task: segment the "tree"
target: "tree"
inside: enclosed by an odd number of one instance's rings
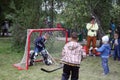
[[[27,29],[32,28],[40,28],[44,26],[40,26],[44,24],[43,23],[44,13],[41,11],[40,6],[42,2],[43,1],[37,0],[25,0],[17,1],[19,0],[14,0],[15,14],[14,14],[15,16],[13,20],[13,25],[11,30],[12,30],[13,39],[12,42],[13,40],[13,45],[14,47],[18,47],[19,48],[24,46],[26,39],[27,33]]]
[[[104,30],[108,29],[109,27],[109,22],[112,16],[113,17],[118,19],[119,13],[119,6],[117,8],[112,6],[112,0],[1,0],[0,7],[1,5],[1,14],[4,20],[7,14],[12,16],[12,18],[8,16],[8,18],[11,18],[13,22],[13,25],[11,29],[12,30],[13,40],[13,44],[15,47],[19,45],[19,47],[24,46],[26,38],[26,33],[28,28],[39,28],[46,27],[46,24],[44,24],[44,19],[48,17],[49,15],[52,20],[52,23],[55,22],[54,24],[58,22],[60,22],[64,23],[65,26],[64,27],[68,29],[73,29],[77,31],[78,31],[81,29],[85,29],[86,23],[88,23],[91,16],[95,16],[99,25],[100,29],[100,33],[104,34]],[[49,1],[50,9],[51,10],[47,10],[43,11],[41,7],[43,3],[46,3],[46,1]],[[57,13],[56,11],[59,11],[61,6],[65,6],[62,12]],[[59,4],[55,7],[55,3]],[[47,8],[45,4],[45,9]],[[118,0],[118,5],[119,5],[119,1]],[[57,9],[58,7],[58,10]],[[53,25],[52,26],[53,28]]]
[[[74,28],[74,29],[76,28],[74,27],[78,28],[77,30],[80,28],[84,28],[86,24],[85,23],[89,22],[89,19],[91,16],[95,16],[98,24],[99,24],[100,30],[100,34],[104,34],[104,30],[107,29],[108,29],[109,25],[110,17],[111,19],[110,15],[110,11],[112,8],[112,2],[109,0],[66,0],[66,1],[68,4],[66,9],[64,13],[63,12],[63,17],[68,28],[69,25],[70,28]]]
[[[120,6],[118,5],[113,5],[113,8],[110,12],[111,16],[115,21],[117,27],[118,23],[120,23]]]
[[[110,10],[112,9],[112,5],[110,0],[93,0],[95,1],[91,0],[88,0],[88,3],[87,4],[89,8],[90,12],[91,15],[95,16],[97,21],[99,25],[100,31],[99,30],[100,33],[98,34],[103,34],[104,35],[105,34],[104,31],[105,30],[109,28],[109,23],[111,18],[110,15]],[[100,38],[102,35],[99,35]]]
[[[0,24],[1,24],[3,20],[4,20],[6,15],[10,12],[11,12],[11,13],[15,11],[13,10],[9,7],[9,5],[11,1],[12,0],[0,0]]]

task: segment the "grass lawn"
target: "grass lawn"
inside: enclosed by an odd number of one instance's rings
[[[51,73],[46,73],[41,71],[40,68],[42,67],[46,67],[43,63],[39,63],[35,64],[35,66],[30,67],[29,70],[22,70],[20,71],[15,68],[12,66],[14,63],[18,63],[22,58],[23,57],[23,53],[21,52],[22,53],[13,52],[11,49],[11,45],[10,40],[9,38],[5,39],[7,38],[0,38],[0,80],[61,80],[62,69],[59,70]],[[102,70],[103,72],[101,65],[100,66],[101,62],[101,61],[99,57],[87,57],[81,64],[81,66],[79,76],[79,80],[120,80],[119,75],[120,77],[120,62],[116,61],[113,61],[112,56],[109,60],[110,74],[106,76],[103,76],[102,74]],[[49,66],[50,68],[53,66]]]

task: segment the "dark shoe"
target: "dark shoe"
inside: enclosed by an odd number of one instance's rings
[[[29,66],[33,66],[34,64],[34,60],[31,60]]]

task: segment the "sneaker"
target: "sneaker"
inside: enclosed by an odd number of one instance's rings
[[[89,54],[85,55],[88,56],[89,56]]]
[[[93,56],[93,54],[89,54],[89,56]]]
[[[105,73],[102,73],[102,75],[105,75]]]
[[[108,75],[110,73],[102,73],[102,75]]]
[[[97,55],[93,54],[94,57],[97,57],[95,56]]]

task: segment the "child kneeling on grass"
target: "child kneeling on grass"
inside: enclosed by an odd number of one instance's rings
[[[86,54],[82,47],[78,42],[78,40],[77,33],[75,32],[73,32],[71,36],[71,41],[66,44],[65,45],[62,51],[62,60],[61,58],[63,65],[64,63],[63,69],[62,80],[68,80],[70,75],[71,75],[71,80],[78,80],[79,76],[79,68],[82,58],[82,57],[86,57]]]
[[[102,61],[102,66],[104,71],[103,75],[107,75],[109,72],[108,60],[110,53],[111,47],[110,49],[110,44],[108,43],[109,41],[109,37],[107,36],[103,36],[102,39],[102,43],[103,43],[101,47],[100,48],[96,48],[96,51],[100,52],[100,56]]]

